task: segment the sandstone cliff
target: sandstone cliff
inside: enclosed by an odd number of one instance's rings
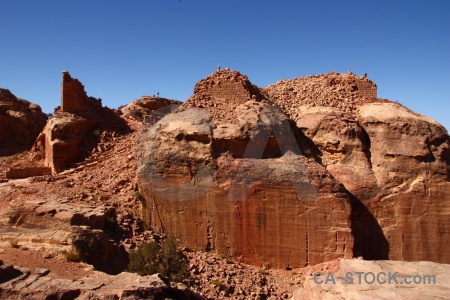
[[[160,231],[174,233],[186,243],[196,248],[224,253],[247,262],[285,267],[313,264],[335,257],[362,256],[367,259],[390,259],[450,261],[450,253],[444,246],[450,242],[448,214],[450,203],[450,140],[446,130],[436,122],[388,100],[376,99],[376,85],[364,76],[332,73],[291,80],[284,80],[262,90],[250,83],[247,77],[235,71],[217,71],[196,85],[193,96],[172,114],[167,116],[153,126],[143,126],[138,143],[138,180],[143,202],[144,219]]]
[[[301,151],[309,147],[309,141],[295,126],[282,110],[268,102],[260,91],[238,72],[227,70],[215,73],[197,85],[193,96],[179,108],[177,113],[166,116],[153,126],[143,126],[138,143],[138,180],[143,200],[144,219],[154,228],[177,235],[183,243],[199,249],[230,255],[239,260],[259,265],[270,265],[281,268],[295,267],[340,257],[352,257],[353,239],[351,232],[352,197],[316,160],[301,155]]]
[[[8,155],[22,151],[29,150],[39,133],[43,128],[48,117],[43,113],[40,106],[18,98],[12,94],[9,90],[0,88],[0,156]]]
[[[389,242],[389,258],[400,260],[429,260],[450,263],[450,252],[446,246],[450,241],[450,224],[449,219],[450,197],[450,140],[446,129],[435,121],[412,111],[397,103],[382,99],[374,99],[369,95],[360,92],[359,86],[367,84],[368,80],[364,77],[358,77],[353,74],[338,74],[333,73],[298,79],[281,81],[264,89],[271,99],[280,106],[284,106],[286,111],[296,122],[298,127],[312,140],[319,150],[322,163],[330,173],[366,206],[383,230],[383,234]],[[331,80],[340,84],[328,84]]]

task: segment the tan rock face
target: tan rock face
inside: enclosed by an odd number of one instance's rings
[[[184,104],[179,112],[165,117],[154,126],[144,126],[137,144],[138,178],[140,192],[143,197],[142,209],[145,221],[158,230],[174,234],[184,243],[195,248],[229,255],[239,260],[257,265],[269,265],[280,268],[303,266],[339,257],[351,257],[353,247],[351,197],[343,187],[318,163],[301,155],[308,142],[281,110],[265,101],[254,99],[233,107],[233,103],[209,106],[208,110],[188,107],[193,103]],[[232,109],[236,118],[228,124],[220,114],[226,104],[228,111]],[[211,115],[219,116],[218,126]]]
[[[55,278],[51,275],[47,276],[50,270],[40,269],[31,270],[27,268],[22,268],[17,266],[5,265],[0,260],[0,274],[4,279],[0,284],[0,295],[2,299],[46,299],[50,298],[59,299],[103,299],[177,299],[200,300],[204,298],[181,285],[180,288],[171,287],[170,282],[159,274],[155,274],[150,276],[141,276],[131,273],[123,272],[114,276],[99,272],[94,273],[78,280],[62,279]]]
[[[317,275],[315,281],[313,275],[306,279],[304,286],[295,291],[292,300],[323,299],[359,299],[416,299],[419,294],[421,299],[443,299],[447,298],[450,291],[450,265],[430,262],[377,261],[349,260],[340,260],[339,265],[339,271],[333,274],[329,275],[328,270]],[[361,272],[361,281],[357,272]],[[349,280],[353,278],[353,283]]]
[[[39,106],[22,99],[20,99],[13,95],[9,90],[0,88],[0,155],[8,155],[26,150],[29,150],[39,133],[45,125],[47,118]]]
[[[447,246],[450,241],[450,223],[449,219],[450,203],[450,140],[446,130],[435,121],[413,112],[395,103],[384,104],[376,103],[362,105],[359,109],[359,115],[360,123],[367,133],[371,142],[371,161],[373,172],[381,190],[378,198],[370,201],[367,205],[382,227],[391,247],[390,259],[415,260],[429,260],[450,263],[450,251]]]

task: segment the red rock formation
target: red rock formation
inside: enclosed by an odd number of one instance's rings
[[[397,103],[380,99],[367,99],[358,94],[358,90],[348,85],[329,86],[324,83],[336,78],[342,83],[349,75],[327,74],[288,81],[284,80],[264,89],[277,104],[284,107],[297,123],[298,127],[312,140],[319,150],[322,163],[328,171],[367,207],[371,215],[381,227],[385,237],[389,242],[389,258],[400,260],[430,260],[446,263],[450,263],[450,251],[446,245],[450,243],[450,223],[448,215],[450,208],[450,141],[447,131],[435,121],[412,111]],[[366,235],[366,242],[359,246],[368,248],[371,238]],[[374,258],[375,253],[364,254],[365,258]],[[356,254],[361,256],[361,249]],[[316,96],[320,97],[314,102]]]
[[[34,141],[44,126],[47,119],[47,117],[42,111],[40,106],[18,98],[12,94],[9,90],[0,88],[0,155],[8,155],[26,150],[29,150]]]
[[[265,99],[259,88],[255,86],[249,81],[247,76],[243,75],[237,71],[224,70],[213,73],[205,79],[200,80],[196,85],[194,89],[194,95],[185,102],[185,107],[192,107],[205,108],[212,116],[216,123],[234,122],[237,116],[234,110],[235,108],[251,99],[258,101]]]
[[[61,97],[61,108],[55,110],[55,115],[47,123],[44,129],[36,140],[32,150],[32,156],[37,160],[43,159],[44,165],[52,168],[53,172],[58,172],[70,166],[74,163],[82,159],[91,150],[96,147],[100,135],[103,130],[112,131],[125,132],[128,128],[124,121],[109,109],[101,106],[101,100],[87,96],[83,86],[77,79],[73,79],[67,71],[64,71],[62,75]]]
[[[166,116],[155,126],[144,126],[138,144],[138,181],[143,200],[144,219],[155,229],[177,235],[183,243],[199,249],[230,255],[237,259],[258,265],[270,265],[281,268],[302,266],[340,257],[352,257],[353,239],[351,232],[351,197],[341,185],[329,175],[325,169],[312,159],[306,158],[299,153],[308,143],[279,108],[272,106],[248,80],[237,72],[225,70],[213,74],[196,86],[195,93],[176,113]],[[224,89],[243,90],[234,97]],[[192,108],[194,105],[205,109]]]
[[[356,103],[364,99],[375,99],[377,96],[377,86],[371,81],[364,76],[359,77],[352,73],[346,74],[340,74],[335,72],[319,75],[312,75],[300,78],[296,78],[291,80],[284,79],[278,82],[268,86],[263,89],[275,103],[281,107],[292,119],[296,120],[300,117],[299,106],[315,106],[334,107],[339,109],[344,112],[353,113],[356,107]]]
[[[436,122],[389,101],[376,98],[376,85],[365,77],[333,73],[279,82],[260,91],[238,72],[225,70],[214,73],[197,84],[192,97],[174,114],[166,117],[153,128],[145,128],[141,136],[139,180],[146,220],[161,230],[177,234],[187,243],[202,249],[224,252],[257,264],[270,262],[279,267],[319,262],[332,257],[349,255],[350,247],[353,255],[371,259],[431,260],[446,263],[450,262],[450,250],[445,250],[450,240],[450,225],[448,214],[450,207],[450,139],[446,130]],[[293,176],[315,188],[318,200],[312,204],[298,199],[298,182],[292,184]],[[292,117],[296,124],[290,123],[281,110],[272,104],[271,100]],[[338,216],[332,208],[338,203],[348,203],[338,209]],[[315,159],[304,160],[296,149]],[[295,159],[286,155],[287,149],[294,153]],[[294,134],[295,139],[288,139],[289,131]],[[337,231],[337,240],[329,242]],[[341,184],[346,188],[329,188]],[[204,110],[188,110],[189,106]],[[297,218],[306,215],[305,221]]]

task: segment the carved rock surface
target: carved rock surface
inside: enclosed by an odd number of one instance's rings
[[[351,196],[319,163],[300,154],[308,142],[292,121],[280,109],[264,99],[253,98],[251,92],[235,101],[221,103],[208,109],[192,108],[193,102],[186,103],[175,113],[166,116],[154,126],[144,126],[137,144],[138,178],[140,192],[144,199],[142,208],[145,220],[155,229],[176,235],[182,242],[195,248],[229,255],[239,260],[258,265],[270,265],[280,268],[303,266],[341,257],[352,257],[353,239],[351,232]],[[229,86],[223,81],[226,77],[233,85],[245,87],[245,79],[232,71],[222,71],[207,78],[210,83],[220,79],[220,85]],[[233,111],[234,119],[222,117],[222,110]],[[195,94],[191,99],[205,99]]]
[[[0,155],[8,155],[26,150],[29,150],[39,133],[44,128],[47,117],[42,111],[40,106],[18,98],[12,94],[9,90],[0,88]]]

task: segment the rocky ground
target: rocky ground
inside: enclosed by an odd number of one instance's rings
[[[69,243],[64,239],[70,239],[68,220],[74,220],[73,216],[79,213],[91,214],[83,211],[82,207],[113,209],[118,228],[117,242],[130,249],[145,241],[153,240],[156,235],[150,231],[145,231],[139,220],[140,216],[136,208],[139,202],[136,198],[134,176],[136,172],[135,153],[136,132],[127,135],[114,137],[105,133],[96,151],[87,159],[76,167],[56,175],[13,180],[0,183],[0,207],[2,212],[20,210],[31,207],[34,212],[46,212],[46,216],[35,217],[25,211],[19,211],[24,218],[16,217],[13,225],[3,212],[2,239],[0,246],[0,259],[4,264],[24,267],[31,270],[42,269],[49,270],[48,276],[55,278],[77,280],[94,273],[94,269],[91,265],[67,261],[63,254]],[[191,277],[187,279],[187,286],[207,298],[214,299],[286,299],[291,297],[294,290],[301,284],[311,268],[288,270],[266,269],[235,262],[231,259],[215,253],[207,253],[195,251],[184,251],[188,258]],[[0,158],[3,162],[23,166],[31,164],[26,154]],[[54,224],[51,244],[47,243],[47,231],[40,228],[49,222]],[[331,262],[314,268],[332,269],[336,267],[335,263]],[[137,129],[141,123],[128,119],[131,128]],[[66,233],[58,240],[54,231]],[[14,248],[9,241],[18,241],[18,245]],[[50,218],[51,209],[56,209],[56,213]],[[31,223],[35,228],[27,228]]]

